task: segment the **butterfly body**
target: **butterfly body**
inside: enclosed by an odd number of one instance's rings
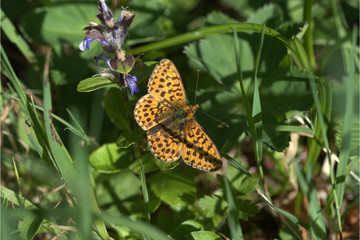
[[[149,147],[154,156],[163,161],[172,162],[178,160],[181,155],[185,163],[193,167],[206,171],[217,171],[221,166],[221,157],[215,145],[198,123],[194,120],[193,116],[200,105],[188,106],[186,100],[183,84],[176,68],[170,60],[164,59],[155,68],[149,80],[148,87],[148,94],[139,99],[134,110],[134,115],[137,122],[142,129],[148,131],[147,136]]]

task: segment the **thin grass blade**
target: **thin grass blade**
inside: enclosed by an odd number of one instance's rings
[[[226,195],[229,209],[228,222],[231,235],[231,239],[237,239],[235,240],[244,239],[241,227],[238,218],[238,211],[235,204],[231,188],[228,179],[224,176],[223,180],[224,179]]]
[[[356,43],[358,34],[357,28],[354,28],[352,33],[352,47],[349,70],[346,78],[344,84],[346,87],[346,99],[344,123],[344,127],[341,146],[341,149],[339,157],[339,163],[337,167],[336,176],[336,187],[335,185],[338,200],[339,202],[339,206],[341,206],[343,201],[343,196],[345,188],[346,169],[350,153],[350,141],[351,137],[352,125],[354,98],[354,89],[356,79],[355,74],[355,61]]]

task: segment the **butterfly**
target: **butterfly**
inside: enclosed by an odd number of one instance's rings
[[[154,69],[148,83],[148,94],[140,98],[137,103],[134,110],[134,116],[138,124],[143,130],[147,131],[147,139],[150,150],[155,157],[166,162],[173,162],[177,160],[182,156],[183,161],[188,165],[204,171],[215,171],[221,168],[222,164],[220,155],[214,143],[198,123],[193,117],[200,105],[188,106],[186,103],[186,98],[183,84],[180,76],[174,64],[169,59],[163,59]]]

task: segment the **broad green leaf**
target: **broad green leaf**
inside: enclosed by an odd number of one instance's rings
[[[118,147],[114,142],[110,144],[105,144],[98,148],[98,149],[91,153],[89,160],[92,167],[96,170],[100,172],[107,173],[113,173],[118,172],[128,167],[130,163],[130,153],[124,149]]]
[[[202,224],[194,220],[187,220],[183,222],[175,228],[173,230],[169,235],[174,239],[180,239],[184,238],[185,235],[191,235],[191,233],[199,230],[203,230],[204,226],[203,228]]]
[[[122,132],[120,136],[118,138],[116,142],[116,145],[120,148],[127,148],[132,145],[139,141],[139,140],[143,135],[143,130],[139,128],[135,128],[132,132]]]
[[[120,88],[110,88],[107,92],[105,98],[105,109],[110,119],[117,128],[126,131],[127,131],[129,135],[131,131],[129,113],[133,111],[131,110],[130,109],[129,102],[126,101]]]
[[[81,3],[69,3],[67,4],[55,5],[37,9],[22,18],[21,25],[23,32],[34,42],[39,44],[60,45],[65,41],[70,43],[77,49],[80,42],[84,39],[84,35],[82,33],[82,29],[87,26],[90,20],[96,20],[97,8],[95,4]]]
[[[185,48],[185,52],[187,56],[202,64],[202,67],[208,71],[212,77],[214,77],[219,83],[232,84],[235,80],[233,76],[236,72],[235,55],[232,47],[228,47],[234,45],[234,41],[232,35],[218,34],[214,34],[208,36],[200,42],[192,43]],[[244,63],[243,70],[246,71],[253,69],[253,55],[249,43],[245,41],[241,41],[241,57]]]
[[[145,173],[149,173],[155,171],[159,169],[155,162],[155,157],[149,151],[141,156],[141,158],[144,170]],[[131,163],[131,164],[129,167],[130,170],[137,174],[140,174],[141,170],[140,162],[138,159]]]
[[[0,13],[2,17],[1,21],[2,27],[1,25],[2,30],[10,41],[16,45],[27,60],[28,62],[32,63],[36,62],[36,59],[34,54],[27,43],[22,36],[20,36],[15,27],[5,14],[1,8],[1,13]]]
[[[156,195],[163,201],[171,206],[186,206],[193,203],[195,199],[196,189],[193,181],[174,171],[161,171],[149,176],[148,181],[150,184],[150,188],[152,192]]]
[[[126,56],[124,61],[120,61],[118,62],[116,71],[123,74],[128,74],[132,69],[135,63],[135,60],[133,56],[131,55],[127,56]]]
[[[307,110],[311,107],[312,101],[311,97],[304,74],[299,79],[297,70],[291,70],[290,67],[291,62],[287,54],[286,48],[277,40],[269,38],[265,38],[262,50],[262,55],[264,59],[271,58],[272,61],[260,61],[258,77],[260,82],[259,86],[261,103],[261,107],[263,110],[263,125],[264,133],[263,139],[265,144],[273,149],[280,151],[284,150],[288,145],[289,139],[289,133],[274,131],[273,125],[284,124],[286,111],[295,109],[302,110]],[[210,99],[212,108],[216,109],[219,102],[219,113],[228,114],[233,111],[238,114],[244,111],[239,99],[236,95],[241,95],[236,75],[237,71],[233,49],[229,47],[234,45],[234,41],[232,36],[223,34],[216,34],[208,36],[200,42],[194,43],[185,48],[185,52],[192,62],[197,63],[197,68],[205,69],[214,78],[223,85],[217,86],[217,91],[212,91]],[[253,83],[249,82],[251,75],[254,70],[254,53],[255,45],[258,41],[258,35],[241,34],[239,37],[241,65],[245,81],[244,82],[245,88],[251,87]],[[236,94],[235,96],[226,92],[228,102],[219,97],[228,90]],[[204,99],[209,99],[209,92],[204,93]],[[202,99],[202,95],[200,91],[200,100]],[[207,83],[207,88],[209,88],[210,83]]]
[[[227,166],[226,175],[227,177],[232,184],[232,187],[237,191],[235,192],[241,195],[246,195],[251,192],[252,192],[256,189],[259,179],[255,177],[251,176],[248,176],[230,165]]]
[[[250,15],[248,19],[246,21],[250,23],[265,24],[268,26],[274,27],[279,25],[283,19],[283,13],[280,7],[279,6],[272,3],[265,5],[257,10],[254,14]]]
[[[253,3],[255,4],[249,4],[249,0],[241,0],[235,1],[229,0],[225,0],[224,2],[233,9],[240,14],[250,15],[251,14],[255,11],[256,8],[261,6],[260,3],[256,2]]]
[[[156,1],[148,1],[134,0],[131,4],[131,8],[136,10],[136,16],[134,20],[131,25],[128,36],[127,43],[131,45],[151,41],[164,37],[164,30],[160,24],[167,18],[164,18],[164,12],[166,8],[166,4],[164,2]]]
[[[43,217],[40,215],[35,214],[31,212],[28,212],[23,221],[20,221],[18,226],[20,233],[20,238],[23,239],[33,239],[35,235],[36,235],[40,228],[43,220]]]
[[[253,202],[249,200],[240,199],[238,196],[235,203],[239,212],[239,218],[246,220],[248,220],[248,216],[254,216],[260,211],[258,206]]]
[[[111,86],[115,86],[116,84],[114,83],[109,79],[105,77],[99,76],[94,76],[96,77],[92,77],[81,80],[77,86],[77,91],[80,92],[89,92],[97,90],[102,88]]]
[[[138,78],[139,82],[137,82],[138,86],[139,84],[143,86],[144,86],[144,91],[145,89],[147,93],[147,87],[148,81],[155,67],[159,62],[152,61],[142,62],[140,61],[139,63],[135,64],[130,74],[135,76]]]
[[[22,201],[24,204],[25,208],[33,209],[37,209],[37,206],[25,198],[24,197],[20,197],[23,199],[20,199],[18,194],[17,194],[13,191],[9,189],[4,186],[0,186],[0,195],[3,200],[6,200],[18,206],[20,206]]]
[[[134,174],[130,171],[123,170],[125,171],[120,172],[116,174],[111,174],[103,176],[100,175],[96,180],[97,184],[96,189],[96,193],[98,201],[98,205],[107,206],[108,212],[111,205],[115,209],[121,206],[125,200],[131,199],[131,202],[134,201],[132,198],[138,196],[141,192],[141,183],[139,178]],[[143,203],[143,199],[138,199],[141,200]],[[119,206],[116,205],[119,204]]]
[[[133,232],[135,232],[141,234],[145,234],[145,235],[157,240],[169,240],[169,239],[165,233],[161,231],[157,228],[152,225],[145,223],[141,221],[134,221],[129,218],[130,217],[124,216],[117,216],[115,217],[109,214],[103,214],[102,216],[101,214],[101,219],[105,221],[107,224],[112,225],[123,226],[128,228]]]
[[[155,163],[161,170],[166,171],[174,169],[181,163],[181,160],[180,160],[173,162],[168,162],[162,161],[156,158],[154,158]]]
[[[212,25],[225,24],[235,23],[238,22],[234,19],[233,19],[225,14],[221,12],[211,12],[211,13],[207,15],[206,20],[207,23]]]
[[[210,217],[210,218],[216,215],[217,214],[223,214],[224,210],[226,209],[228,205],[224,198],[222,196],[212,195],[211,196],[207,195],[200,199],[199,198],[198,205],[199,207],[205,215],[206,217]]]
[[[130,198],[127,200],[122,201],[123,206],[128,210],[128,214],[130,214],[139,218],[146,219],[147,215],[145,208],[146,210],[146,208],[143,197],[135,197],[137,196]],[[155,212],[160,206],[162,202],[161,201],[157,196],[152,195],[149,199],[148,206],[148,213],[151,214]]]
[[[190,240],[222,240],[223,238],[216,234],[212,232],[206,231],[193,231],[195,232],[191,232],[189,235],[185,236],[185,239]]]

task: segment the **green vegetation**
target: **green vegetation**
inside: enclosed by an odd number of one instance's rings
[[[299,0],[274,2],[242,0],[207,1],[195,0],[107,1],[115,20],[126,11],[136,15],[118,22],[125,41],[107,55],[102,54],[104,43],[100,41],[87,42],[84,38],[91,20],[101,24],[97,18],[98,6],[95,0],[71,1],[56,0],[40,1],[2,1],[1,82],[0,88],[1,120],[1,239],[275,239],[353,239],[359,237],[359,146],[360,131],[359,108],[359,2],[355,0],[325,1]],[[174,163],[164,163],[154,157],[149,150],[145,132],[136,124],[133,113],[135,104],[147,91],[148,80],[156,64],[163,58],[169,58],[177,67],[184,83],[188,105],[199,104],[202,111],[226,123],[228,127],[199,112],[194,116],[215,143],[223,158],[223,168],[215,173],[202,172],[184,164],[181,159]],[[114,68],[117,74],[109,75],[109,67]],[[110,59],[119,61],[107,64]]]

